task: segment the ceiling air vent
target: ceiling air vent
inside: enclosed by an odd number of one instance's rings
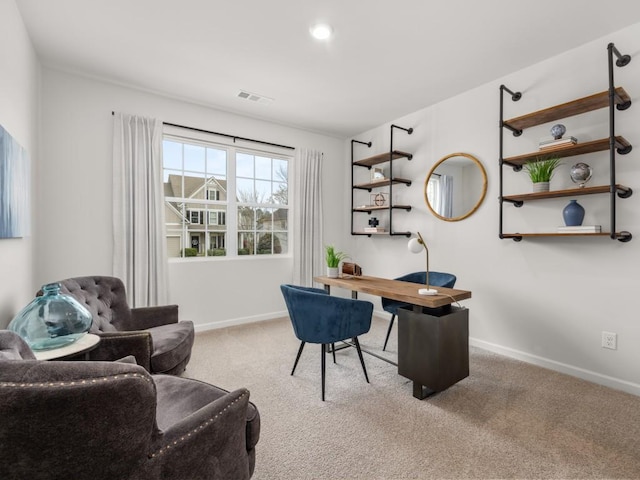
[[[244,99],[253,102],[265,105],[272,103],[275,99],[271,98],[242,90],[237,94],[238,98]]]

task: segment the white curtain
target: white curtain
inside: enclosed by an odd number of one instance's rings
[[[113,151],[113,227],[114,237],[113,274],[124,281],[130,306],[135,307],[162,305],[167,303],[167,259],[166,254],[162,165],[162,122],[154,119],[115,113],[114,118]]]
[[[313,276],[323,274],[323,247],[322,243],[323,233],[322,227],[323,223],[321,184],[323,153],[306,149],[298,149],[296,156],[296,210],[295,233],[296,239],[294,253],[294,284],[305,286],[313,286]]]
[[[440,216],[441,215],[448,218],[453,218],[453,176],[449,175],[441,175],[440,180],[441,208]]]

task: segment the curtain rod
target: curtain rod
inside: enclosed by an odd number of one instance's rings
[[[295,147],[268,142],[239,136],[212,131],[176,124],[167,122],[163,122],[163,125],[186,129],[203,133],[211,134],[225,137],[233,139],[234,143],[238,140],[246,141],[270,146],[288,149],[295,150]],[[112,111],[112,116],[116,113]]]

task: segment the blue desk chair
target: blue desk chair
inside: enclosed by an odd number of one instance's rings
[[[409,304],[403,302],[382,297],[381,299],[383,309],[392,314],[390,322],[383,347],[383,351],[385,350],[388,342],[397,313],[399,308],[409,306]],[[454,287],[456,280],[456,276],[449,273],[435,272],[429,271],[429,285],[450,288]],[[394,279],[403,281],[425,285],[426,276],[426,272],[414,272]]]
[[[322,400],[325,400],[325,356],[330,344],[335,364],[335,352],[334,343],[351,338],[357,350],[367,383],[369,383],[368,377],[359,342],[357,337],[368,332],[371,325],[373,306],[371,302],[331,296],[321,289],[284,284],[280,287],[284,297],[295,334],[301,342],[291,374],[293,375],[306,342],[311,343],[321,344],[321,360]]]

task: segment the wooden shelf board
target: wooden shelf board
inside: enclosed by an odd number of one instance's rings
[[[411,185],[411,180],[396,177],[392,179],[387,179],[383,181],[373,182],[366,183],[362,184],[353,185],[353,188],[364,189],[369,189],[388,186],[392,183],[397,184],[401,183],[402,184]]]
[[[557,148],[540,150],[536,152],[531,152],[524,154],[503,159],[503,163],[510,165],[523,165],[529,161],[533,161],[540,159],[557,156],[562,158],[608,150],[609,148],[609,137],[606,138]],[[616,148],[624,148],[631,145],[623,136],[616,136]]]
[[[383,153],[370,157],[353,162],[353,165],[368,167],[390,161],[390,153],[393,160],[401,158],[408,158],[412,156],[412,154],[398,150],[394,150],[393,152],[389,152]]]
[[[369,236],[373,235],[402,236],[410,236],[412,232],[397,232],[395,231],[391,232],[387,231],[383,232],[372,232],[356,231],[352,231],[351,234],[354,235],[365,235]]]
[[[590,236],[594,237],[611,236],[610,232],[588,233],[584,232],[576,233],[560,233],[556,232],[554,233],[548,232],[550,233],[514,233],[502,234],[503,238],[515,238],[520,237],[524,238],[541,237],[563,237]]]
[[[352,232],[352,234],[357,235],[389,235],[389,231],[379,232],[371,232],[359,231],[355,231],[357,232]]]
[[[552,198],[556,198],[574,196],[580,196],[593,194],[610,193],[610,185],[603,185],[601,186],[597,186],[550,191],[548,192],[538,192],[525,194],[507,195],[502,196],[503,200],[512,201],[528,201]],[[628,191],[628,187],[618,184],[615,185],[617,191]]]
[[[507,120],[504,123],[517,130],[521,130],[538,125],[577,115],[599,109],[608,107],[609,103],[609,90],[541,110]],[[621,104],[630,101],[630,97],[622,87],[616,87],[615,104]]]
[[[390,208],[394,209],[398,209],[411,210],[412,207],[408,205],[394,205],[390,206],[386,205],[387,206],[370,206],[356,207],[352,210],[355,212],[367,212],[383,210],[387,210]]]

